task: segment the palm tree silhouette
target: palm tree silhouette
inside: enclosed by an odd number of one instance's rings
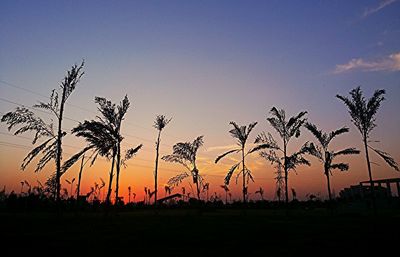
[[[42,137],[49,138],[43,142],[28,153],[20,167],[23,171],[33,159],[40,154],[43,155],[37,164],[35,172],[42,170],[50,160],[54,159],[56,163],[56,170],[54,178],[49,179],[54,179],[55,187],[55,197],[58,205],[60,201],[61,179],[62,139],[66,134],[66,132],[62,131],[62,126],[65,104],[67,100],[84,74],[83,70],[84,62],[83,60],[80,66],[75,64],[67,73],[60,85],[61,93],[61,99],[59,99],[59,95],[57,91],[53,90],[48,103],[40,102],[32,107],[48,110],[57,118],[57,133],[54,132],[53,127],[53,123],[47,124],[39,117],[37,117],[30,109],[23,107],[19,107],[13,112],[8,112],[1,118],[1,122],[5,122],[9,125],[7,130],[11,130],[14,126],[21,125],[21,127],[14,132],[14,136],[26,132],[34,132],[34,138],[32,144],[36,144],[37,140]]]
[[[236,180],[236,184],[240,174],[242,174],[243,186],[242,190],[243,196],[243,202],[246,203],[247,186],[246,186],[249,182],[250,178],[254,183],[254,180],[250,170],[249,170],[245,164],[245,157],[250,154],[265,148],[265,145],[259,145],[251,149],[245,154],[246,143],[250,133],[257,124],[257,122],[250,123],[248,126],[240,126],[233,122],[229,122],[233,127],[233,129],[229,131],[232,137],[237,139],[237,144],[239,148],[227,151],[216,158],[215,163],[218,163],[218,161],[230,154],[237,153],[241,152],[241,161],[232,166],[229,170],[225,178],[225,185],[229,185],[231,177],[236,169],[239,169],[240,171],[237,175]],[[240,168],[240,164],[242,164],[242,168]]]
[[[203,179],[198,170],[196,163],[196,157],[198,149],[203,145],[203,136],[199,136],[192,142],[177,143],[173,147],[173,154],[164,156],[162,158],[164,161],[178,163],[185,167],[190,173],[190,175],[186,172],[181,173],[176,176],[171,178],[167,183],[168,185],[173,187],[178,185],[186,178],[190,176],[192,177],[193,182],[196,186],[197,194],[197,199],[200,200],[200,188],[203,184]]]
[[[106,203],[110,205],[111,201],[112,183],[114,175],[114,165],[117,169],[116,200],[118,200],[118,183],[120,168],[121,165],[126,166],[126,161],[131,158],[141,149],[142,145],[127,150],[123,159],[121,161],[121,142],[123,138],[120,132],[121,124],[125,114],[129,107],[129,101],[126,95],[121,104],[117,106],[104,98],[99,97],[95,97],[95,102],[99,105],[98,109],[102,116],[97,118],[97,120],[85,121],[72,129],[72,133],[79,137],[83,137],[88,142],[87,146],[64,163],[62,170],[64,172],[74,164],[84,154],[89,151],[93,151],[92,156],[94,156],[92,159],[91,165],[93,165],[98,155],[105,157],[109,160],[112,159],[111,169],[109,175],[109,181],[106,199]]]
[[[154,189],[155,194],[154,197],[154,205],[158,204],[157,203],[157,198],[158,186],[157,187],[158,180],[157,182],[158,175],[158,171],[159,151],[160,144],[161,138],[160,140],[161,133],[162,131],[165,127],[171,120],[171,118],[166,118],[166,116],[162,115],[157,115],[156,119],[153,126],[155,128],[158,130],[158,135],[156,143],[156,157],[155,162],[154,181],[155,181],[154,186],[155,184]]]
[[[317,146],[312,143],[310,146],[310,154],[316,157],[319,161],[323,163],[324,169],[324,174],[327,179],[327,183],[329,200],[332,200],[331,188],[330,183],[330,177],[332,174],[332,170],[337,169],[341,171],[346,171],[349,169],[349,165],[346,163],[333,163],[336,157],[344,155],[359,154],[360,151],[354,148],[347,148],[336,152],[329,149],[329,145],[334,138],[342,134],[349,132],[349,128],[345,127],[326,133],[321,130],[314,124],[307,122],[304,126],[312,133],[317,140],[320,146]]]
[[[285,202],[289,203],[288,186],[288,172],[291,170],[295,170],[298,165],[310,165],[309,161],[302,156],[307,153],[309,149],[309,143],[307,142],[301,147],[299,151],[295,152],[291,155],[288,154],[288,144],[293,137],[299,138],[300,134],[300,129],[306,120],[305,116],[307,112],[301,112],[295,116],[292,117],[288,120],[286,120],[286,114],[283,109],[279,110],[277,108],[273,107],[270,112],[273,116],[266,119],[274,129],[275,129],[282,140],[283,147],[281,148],[271,134],[263,132],[257,136],[255,143],[264,145],[264,147],[269,149],[269,151],[262,151],[259,155],[272,163],[270,164],[276,164],[277,169],[283,169],[284,173],[285,189]]]
[[[374,94],[370,99],[366,100],[360,87],[357,87],[349,92],[351,98],[339,95],[336,95],[337,98],[344,102],[347,107],[353,123],[357,128],[361,134],[365,152],[366,159],[369,178],[371,186],[371,193],[373,201],[373,207],[376,213],[375,194],[371,168],[371,164],[369,156],[369,147],[371,149],[384,159],[386,163],[397,171],[399,171],[398,165],[394,159],[390,154],[380,150],[376,149],[369,145],[370,141],[370,134],[376,126],[376,115],[378,110],[381,104],[384,99],[385,90],[375,90]]]

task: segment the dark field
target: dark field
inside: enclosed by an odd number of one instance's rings
[[[325,209],[303,210],[291,210],[287,215],[285,210],[205,210],[183,209],[165,210],[139,210],[127,212],[111,213],[106,217],[103,213],[65,213],[59,216],[53,213],[14,213],[4,212],[0,214],[2,256],[93,256],[98,255],[121,256],[368,256],[372,255],[379,256],[398,256],[400,239],[400,210],[381,211],[375,219],[370,213],[360,213],[354,212],[342,213],[337,211],[331,212]]]

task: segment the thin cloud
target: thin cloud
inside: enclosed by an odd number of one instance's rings
[[[363,14],[363,18],[367,18],[366,17],[380,11],[381,10],[386,7],[392,4],[398,0],[383,0],[381,1],[380,1],[379,5],[375,7],[372,7],[366,8]]]
[[[366,72],[377,71],[400,71],[400,52],[396,52],[384,58],[379,59],[375,60],[365,60],[362,58],[358,58],[352,59],[348,62],[344,64],[338,64],[333,72],[334,74],[338,74],[353,71],[362,71]]]
[[[237,145],[233,144],[232,145],[218,146],[216,146],[208,147],[206,151],[208,152],[217,151],[229,150],[237,148],[240,148]]]

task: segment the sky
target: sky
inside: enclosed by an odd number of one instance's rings
[[[338,137],[332,145],[335,149],[354,147],[362,149],[361,137],[352,123],[345,106],[335,98],[336,94],[346,95],[352,89],[359,85],[368,97],[377,89],[386,89],[386,98],[377,115],[377,127],[371,135],[375,146],[390,153],[400,162],[400,117],[397,112],[400,108],[400,1],[392,0],[378,1],[119,1],[5,1],[0,2],[0,116],[15,109],[17,104],[31,106],[41,101],[47,101],[52,89],[58,88],[67,70],[74,64],[85,60],[84,77],[68,100],[63,128],[68,131],[81,121],[95,118],[97,111],[93,98],[100,95],[117,103],[127,94],[131,102],[131,107],[123,124],[124,144],[125,149],[143,143],[144,147],[121,172],[121,192],[126,199],[129,185],[137,195],[137,200],[143,200],[144,187],[153,187],[156,131],[152,126],[157,113],[173,118],[162,134],[161,155],[170,154],[175,143],[190,141],[203,134],[205,142],[198,154],[200,172],[211,185],[210,194],[224,195],[221,188],[226,172],[239,156],[214,164],[215,157],[234,146],[235,141],[229,134],[231,120],[245,126],[254,121],[259,122],[249,138],[252,143],[255,137],[263,131],[275,133],[266,120],[272,107],[284,108],[289,116],[308,110],[308,120],[327,132],[347,125],[351,133]],[[38,173],[34,173],[35,162],[22,172],[19,165],[32,146],[32,134],[14,137],[3,122],[0,126],[0,186],[9,191],[21,192],[21,181],[26,180],[34,186],[38,181],[44,182],[54,169],[53,163]],[[310,193],[326,198],[326,184],[321,165],[310,156],[312,167],[301,167],[289,174],[289,188],[294,188],[302,200]],[[254,175],[255,182],[250,184],[250,198],[257,199],[254,191],[264,187],[266,199],[273,199],[275,190],[274,168],[255,153],[247,162]],[[331,182],[336,195],[344,188],[368,179],[365,160],[363,154],[342,159],[350,164],[349,172],[334,172]],[[101,179],[107,181],[110,162],[102,158],[93,166],[84,169],[81,191],[86,192]],[[164,196],[163,187],[169,178],[183,171],[179,165],[161,161],[159,169],[160,195]],[[372,153],[374,178],[400,177],[400,173],[391,169]],[[64,141],[64,160],[85,146],[83,141],[69,134]],[[306,141],[315,140],[304,128],[301,137],[293,141],[288,150],[293,151]],[[75,165],[63,177],[63,187],[70,188],[64,180],[78,177],[79,165]],[[233,198],[240,199],[241,182],[229,184]],[[39,116],[51,123],[52,116],[38,112]],[[190,179],[181,185],[189,189]]]

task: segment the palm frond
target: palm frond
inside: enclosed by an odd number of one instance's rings
[[[61,173],[65,173],[68,169],[78,161],[81,157],[83,155],[88,151],[94,148],[94,146],[92,145],[90,145],[84,148],[80,151],[72,156],[66,161],[64,163],[61,168]]]
[[[376,152],[379,156],[383,158],[388,165],[397,171],[399,171],[399,168],[397,163],[394,159],[389,153],[382,151],[378,149],[373,148],[369,146],[370,148]]]
[[[268,144],[269,146],[268,148],[276,150],[281,150],[281,149],[274,138],[273,137],[268,131],[267,135],[265,132],[263,132],[258,135],[257,136],[254,142],[256,144],[265,143],[263,144]]]
[[[250,149],[246,155],[255,152],[265,149],[269,149],[273,148],[274,149],[270,144],[266,143],[258,145],[251,149]]]
[[[238,163],[234,165],[229,169],[227,174],[224,180],[224,182],[227,186],[228,184],[229,186],[230,180],[235,170],[237,169],[241,162]]]
[[[250,133],[257,124],[257,122],[252,122],[254,123],[250,123],[248,126],[247,132],[246,135],[246,140],[247,138],[248,137]]]
[[[240,126],[233,121],[230,122],[230,123],[234,128],[228,132],[230,133],[232,137],[236,138],[238,140],[238,144],[242,147],[246,140],[246,136],[245,131],[246,127],[244,126],[238,127]]]
[[[321,145],[325,148],[327,147],[327,138],[326,134],[321,131],[323,130],[318,129],[316,125],[309,122],[307,122],[304,124],[304,128],[305,127],[311,132]]]
[[[189,174],[185,172],[180,174],[179,174],[169,179],[167,183],[170,187],[174,187],[179,185],[185,178],[189,177]]]
[[[344,127],[340,128],[329,133],[329,136],[327,138],[327,143],[328,145],[330,141],[337,136],[342,134],[345,133],[349,132],[349,128],[347,127]]]
[[[236,152],[236,153],[242,150],[240,149],[234,149],[229,151],[228,151],[220,155],[216,158],[215,163],[218,163],[219,159],[220,160],[226,156],[230,154]]]
[[[128,149],[126,152],[124,160],[126,161],[130,159],[135,155],[136,155],[139,150],[143,147],[143,144],[138,145],[137,147]]]
[[[332,169],[339,169],[341,171],[347,171],[349,169],[349,165],[345,163],[336,163],[338,164],[333,164],[329,167]]]
[[[33,149],[28,153],[24,159],[22,164],[21,167],[22,171],[23,169],[24,171],[27,166],[33,159],[34,158],[47,147],[47,144],[54,138],[50,138],[38,146]]]
[[[337,152],[333,153],[334,158],[335,156],[344,155],[358,154],[361,152],[355,148],[346,148],[348,149],[341,150]]]

